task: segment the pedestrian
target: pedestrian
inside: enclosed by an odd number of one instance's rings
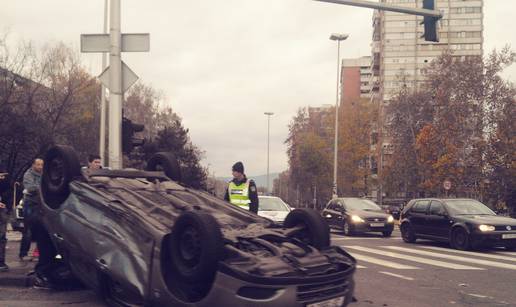
[[[102,169],[101,158],[99,155],[95,154],[90,154],[88,157],[88,169]]]
[[[225,194],[224,199],[232,204],[248,210],[257,214],[259,205],[258,195],[256,185],[254,181],[247,178],[244,172],[244,166],[242,162],[237,162],[232,166],[232,171],[233,179],[229,183]]]
[[[28,255],[32,239],[32,232],[31,225],[34,218],[34,211],[39,208],[39,191],[41,180],[41,176],[43,168],[43,160],[38,158],[33,161],[33,162],[30,168],[25,173],[23,177],[23,184],[24,188],[23,193],[23,205],[24,227],[22,234],[22,238],[19,253],[19,259],[23,261],[33,260]]]
[[[10,207],[7,202],[6,197],[9,191],[9,186],[7,178],[8,173],[0,173],[0,272],[5,272],[9,270],[9,268],[5,261],[6,249],[7,237],[6,239],[7,228],[7,224],[9,220],[10,212]]]

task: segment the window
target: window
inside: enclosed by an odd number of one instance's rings
[[[446,212],[443,206],[440,202],[436,201],[432,201],[430,205],[430,214],[433,215],[441,215],[446,213]]]
[[[411,211],[415,213],[426,213],[429,206],[430,201],[426,200],[421,200],[423,201],[417,201],[413,207],[412,207]]]

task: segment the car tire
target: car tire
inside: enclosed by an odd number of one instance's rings
[[[284,224],[284,228],[292,228],[297,226],[304,225],[304,230],[294,234],[294,236],[302,241],[319,249],[327,248],[330,244],[330,230],[327,222],[315,211],[310,209],[303,208],[299,209],[296,209],[290,212],[285,219]]]
[[[383,237],[391,237],[392,235],[392,231],[383,231],[382,233]]]
[[[471,242],[470,244],[469,234],[462,228],[458,227],[453,230],[452,233],[450,242],[452,247],[459,250],[467,250],[471,249]]]
[[[45,163],[44,164],[41,185],[41,190],[44,202],[50,207],[57,210],[63,202],[67,199],[70,194],[69,183],[81,174],[79,159],[71,146],[57,145],[50,148],[46,153],[44,159]]]
[[[189,211],[180,215],[173,226],[168,246],[168,253],[170,257],[170,267],[172,276],[182,281],[189,283],[211,283],[213,280],[218,267],[219,260],[221,260],[224,252],[224,243],[222,233],[219,225],[213,216],[197,211]]]
[[[146,171],[163,171],[166,176],[175,181],[181,181],[181,170],[180,165],[176,157],[173,153],[167,152],[158,152],[153,155],[147,163]]]
[[[416,238],[415,234],[412,229],[411,225],[407,223],[405,223],[401,225],[400,229],[403,241],[407,243],[415,243],[417,238]]]
[[[347,221],[342,222],[344,223],[342,229],[345,236],[352,236],[354,235],[354,231],[352,229],[350,225]]]

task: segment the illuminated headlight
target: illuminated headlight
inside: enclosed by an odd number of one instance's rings
[[[487,231],[494,231],[495,229],[495,227],[490,225],[480,225],[479,228],[479,230],[484,232]]]
[[[351,218],[352,221],[356,223],[364,222],[364,220],[360,217],[356,215],[352,215]]]
[[[388,224],[389,223],[392,223],[394,220],[393,216],[390,215],[387,219]]]

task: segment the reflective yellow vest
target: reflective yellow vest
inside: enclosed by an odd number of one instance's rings
[[[232,181],[230,182],[228,188],[228,192],[230,203],[238,206],[245,209],[249,210],[250,199],[249,198],[249,184],[250,180],[248,178],[245,182],[240,184],[241,185],[237,185]]]

